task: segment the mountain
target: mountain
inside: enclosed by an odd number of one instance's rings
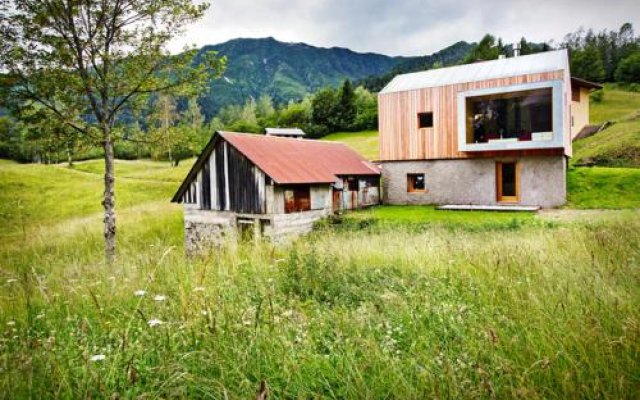
[[[326,86],[337,86],[346,78],[356,81],[369,76],[385,74],[398,65],[414,59],[410,57],[393,57],[372,53],[359,53],[343,48],[321,48],[302,43],[284,43],[270,37],[258,39],[234,39],[221,44],[205,46],[199,52],[204,52],[212,50],[217,51],[220,56],[227,56],[228,64],[223,78],[211,81],[210,92],[200,102],[206,116],[211,117],[222,107],[229,104],[240,104],[250,97],[257,98],[266,93],[279,103],[301,99],[307,94]]]
[[[368,89],[376,92],[380,90],[395,76],[400,74],[427,70],[432,68],[452,65],[460,63],[470,51],[474,48],[476,44],[460,41],[433,54],[424,56],[407,58],[398,63],[389,71],[381,75],[367,77],[357,83],[364,86]]]

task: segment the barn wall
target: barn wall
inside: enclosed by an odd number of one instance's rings
[[[457,92],[554,80],[561,80],[566,83],[568,74],[561,70],[554,72],[533,74],[475,82],[471,82],[438,87],[380,94],[378,98],[379,116],[379,160],[407,160],[468,158],[490,156],[486,153],[466,153],[458,151],[458,111]],[[433,112],[433,127],[418,129],[417,115],[421,112]],[[571,93],[565,86],[564,96],[568,114],[569,101],[565,97]],[[537,150],[528,150],[521,153],[536,154]],[[571,126],[566,122],[565,127]],[[569,138],[569,132],[565,135]]]

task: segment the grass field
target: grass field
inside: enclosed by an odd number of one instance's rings
[[[339,132],[328,135],[321,139],[325,140],[342,142],[356,151],[369,160],[375,160],[379,158],[378,151],[379,151],[378,146],[379,141],[378,138],[378,131],[372,131],[348,132]]]
[[[607,217],[554,222],[529,214],[442,212],[429,207],[382,207],[353,214],[334,224],[323,223],[314,234],[284,247],[231,243],[223,250],[196,260],[184,258],[181,208],[167,203],[184,171],[149,162],[118,162],[118,262],[111,268],[102,264],[99,162],[79,163],[75,169],[0,162],[2,221],[0,263],[0,398],[252,398],[262,380],[266,380],[272,398],[637,398],[640,394],[640,223],[637,211],[615,211]],[[21,198],[22,214],[14,212],[9,203]]]
[[[612,126],[593,136],[575,141],[573,145],[574,153],[571,162],[574,165],[586,164],[611,167],[640,167],[640,93],[629,92],[617,89],[608,85],[604,90],[604,97],[601,103],[590,103],[590,118],[592,123],[601,123],[605,121],[615,122]]]

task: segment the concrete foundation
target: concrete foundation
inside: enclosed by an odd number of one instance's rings
[[[515,158],[482,158],[468,159],[382,162],[383,188],[384,186],[383,200],[385,204],[433,204],[437,205],[452,204],[494,205],[501,204],[497,200],[496,161],[510,162],[517,161],[520,169],[520,205],[548,208],[560,206],[566,202],[566,161],[564,156],[534,156]],[[407,174],[425,173],[426,190],[422,192],[407,192]]]
[[[197,254],[212,248],[221,246],[228,240],[236,240],[241,239],[256,240],[264,238],[276,243],[281,243],[310,232],[313,228],[315,222],[331,213],[330,208],[285,214],[243,214],[225,211],[201,210],[185,206],[184,214],[185,236],[185,249],[188,254]]]

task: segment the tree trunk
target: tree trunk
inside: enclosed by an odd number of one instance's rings
[[[105,250],[105,259],[107,264],[111,264],[115,261],[116,247],[116,230],[115,207],[115,188],[114,153],[114,146],[111,136],[107,133],[103,142],[104,150],[105,169],[104,182],[104,196],[103,200],[104,214],[104,228]]]
[[[69,168],[73,167],[73,159],[72,155],[71,148],[68,144],[67,147],[66,151],[67,155],[67,160],[68,166]]]

